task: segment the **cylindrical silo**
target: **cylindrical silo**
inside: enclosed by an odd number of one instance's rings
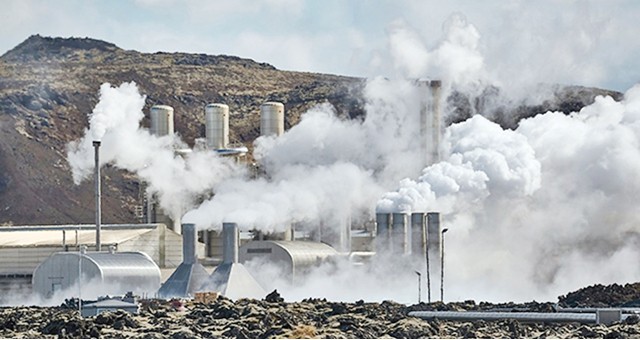
[[[272,135],[279,136],[284,133],[284,104],[277,102],[267,102],[262,104],[260,108],[260,126],[261,136],[268,136]]]
[[[411,234],[409,230],[408,215],[404,213],[393,213],[392,218],[393,218],[391,234],[391,239],[392,251],[397,254],[401,254],[406,255],[410,254],[411,248]]]
[[[205,107],[205,135],[208,147],[217,150],[227,148],[229,141],[229,107],[224,104],[215,103],[209,104]]]
[[[151,122],[150,129],[151,134],[158,136],[170,135],[174,133],[174,110],[171,106],[163,105],[155,105],[151,107],[150,114],[150,118]]]

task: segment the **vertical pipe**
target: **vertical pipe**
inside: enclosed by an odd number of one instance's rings
[[[238,263],[238,256],[239,234],[237,223],[223,223],[223,263],[229,264]]]
[[[182,229],[183,251],[183,263],[188,264],[195,264],[197,260],[196,249],[196,235],[197,233],[195,225],[196,224],[186,223],[182,225]]]
[[[99,148],[102,142],[98,141],[93,141],[95,160],[95,170],[94,174],[95,190],[95,206],[96,214],[95,218],[96,224],[96,251],[101,251],[101,242],[100,238],[101,230],[101,184],[99,158]]]

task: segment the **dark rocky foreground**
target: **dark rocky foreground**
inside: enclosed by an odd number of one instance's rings
[[[140,315],[131,315],[122,311],[104,313],[95,317],[82,318],[75,309],[64,307],[7,307],[0,310],[0,338],[7,338],[640,338],[640,325],[638,317],[630,317],[625,322],[609,325],[557,324],[553,323],[525,324],[510,320],[495,322],[466,322],[426,321],[406,316],[410,310],[475,310],[504,309],[539,311],[553,311],[553,303],[500,304],[478,303],[471,301],[445,304],[437,303],[408,306],[387,301],[380,303],[367,303],[360,301],[354,303],[330,302],[322,299],[310,299],[294,303],[284,303],[277,294],[272,293],[263,300],[239,300],[235,302],[222,297],[210,304],[201,304],[190,301],[183,302],[154,300],[142,300]],[[610,302],[605,306],[620,306],[636,299],[639,293],[638,284],[633,285],[591,286],[561,297],[559,305],[584,305],[595,297]]]

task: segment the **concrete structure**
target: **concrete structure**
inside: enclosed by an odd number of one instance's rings
[[[253,298],[260,299],[266,297],[266,292],[251,275],[243,265],[238,262],[239,231],[236,223],[223,223],[223,230],[222,234],[223,242],[223,261],[214,271],[210,276],[207,281],[198,291],[206,291],[217,292],[226,297],[231,299],[248,298]]]
[[[251,261],[257,261],[275,264],[282,268],[283,272],[287,275],[294,281],[303,273],[308,269],[334,257],[340,254],[335,249],[324,243],[308,241],[252,241],[239,248],[239,260],[242,264]]]
[[[440,221],[440,214],[436,212],[427,213],[427,267],[429,274],[431,286],[430,287],[431,296],[435,296],[435,293],[440,289],[441,275],[442,248],[441,244],[442,232]]]
[[[151,134],[158,136],[172,135],[174,132],[174,110],[171,106],[163,105],[153,105],[150,110],[150,130]]]
[[[391,229],[392,217],[390,213],[376,213],[376,251],[387,251],[391,249],[390,243],[391,241]]]
[[[194,224],[182,224],[183,250],[183,261],[158,291],[158,295],[162,298],[181,297],[192,297],[197,290],[206,282],[209,274],[202,265],[198,262],[196,252],[197,237],[196,236],[197,231]]]
[[[215,103],[206,105],[205,110],[205,134],[207,145],[207,147],[215,150],[227,148],[229,143],[229,107],[224,104]]]
[[[260,136],[269,136],[273,135],[278,136],[282,135],[284,132],[284,104],[277,102],[267,102],[262,104],[260,108]]]
[[[24,226],[0,227],[0,283],[20,282],[25,281],[30,283],[31,276],[36,267],[53,253],[67,251],[78,251],[80,245],[86,245],[90,251],[95,249],[95,225],[59,225],[57,226]],[[105,249],[113,246],[119,251],[142,251],[149,255],[154,262],[161,268],[176,268],[182,261],[182,241],[181,236],[170,230],[164,224],[141,224],[119,225],[104,224],[102,228],[102,244]],[[200,257],[204,256],[204,244],[198,243],[197,252]]]
[[[426,217],[424,213],[411,213],[411,253],[414,259],[418,260],[421,262],[426,261],[427,242],[426,221]]]
[[[149,256],[140,252],[90,252],[86,253],[82,252],[61,252],[55,253],[42,262],[34,271],[32,281],[33,291],[43,297],[50,298],[56,293],[78,287],[79,278],[85,289],[75,288],[81,291],[81,297],[86,299],[99,295],[122,295],[130,291],[140,295],[152,295],[160,286],[161,273],[159,268]]]
[[[411,254],[411,237],[410,226],[408,222],[408,215],[404,213],[393,213],[392,216],[391,243],[392,251],[397,254],[407,255]]]

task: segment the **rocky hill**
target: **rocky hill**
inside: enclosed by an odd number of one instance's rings
[[[289,128],[298,122],[301,114],[316,104],[329,102],[335,106],[339,115],[347,119],[364,115],[363,79],[321,74],[281,71],[268,64],[232,56],[177,53],[146,53],[124,50],[111,43],[87,38],[51,38],[34,35],[0,57],[0,224],[93,223],[93,191],[91,183],[74,186],[66,159],[65,144],[80,137],[88,124],[88,116],[97,102],[99,85],[106,82],[116,85],[133,80],[147,97],[145,112],[154,104],[172,105],[175,110],[175,129],[187,143],[192,144],[195,138],[203,136],[204,117],[203,108],[208,102],[223,102],[230,106],[230,140],[250,146],[259,133],[259,105],[265,101],[271,100],[283,102],[286,108],[285,127]],[[136,177],[108,167],[103,171],[103,223],[136,222],[135,205],[139,203],[139,189]],[[619,99],[620,94],[609,91],[573,87],[560,89],[555,98],[535,107],[520,106],[515,109],[500,108],[495,117],[503,126],[513,127],[519,118],[552,109],[570,112],[590,103],[596,94],[610,94]],[[460,120],[482,108],[484,101],[455,93],[447,101],[456,107],[454,120]],[[499,90],[487,91],[486,97],[499,96]],[[148,116],[143,123],[148,126]]]

